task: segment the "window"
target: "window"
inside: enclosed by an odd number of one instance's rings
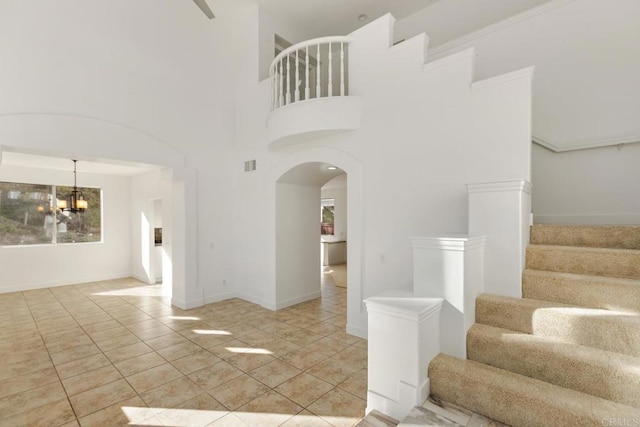
[[[154,242],[155,246],[162,246],[162,228],[156,228],[158,227],[154,228]]]
[[[335,199],[321,199],[321,235],[334,235],[334,219],[335,203]]]
[[[88,202],[88,209],[81,213],[74,213],[57,209],[57,200],[67,200],[72,187],[6,182],[0,182],[0,245],[6,246],[65,243],[96,242],[101,241],[101,193],[99,188],[79,188]]]

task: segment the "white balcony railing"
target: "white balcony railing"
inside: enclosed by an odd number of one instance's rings
[[[271,64],[270,73],[272,84],[272,111],[287,105],[300,101],[327,97],[348,95],[348,48],[353,38],[344,36],[335,36],[314,39],[299,43],[284,50],[275,57]]]

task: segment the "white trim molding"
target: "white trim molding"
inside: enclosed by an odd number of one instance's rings
[[[468,193],[502,192],[507,191],[522,191],[530,195],[532,190],[532,184],[525,180],[515,180],[513,181],[507,181],[488,183],[467,184],[467,189]]]
[[[523,79],[532,79],[535,73],[535,67],[531,66],[526,68],[503,74],[497,76],[474,82],[473,82],[471,86],[472,90],[480,90],[489,87],[497,85],[506,83],[511,81]]]
[[[590,140],[566,142],[564,143],[554,142],[549,139],[534,135],[532,138],[533,142],[555,152],[563,152],[586,149],[614,146],[624,144],[640,143],[640,134],[634,134],[629,136],[623,137],[605,138]]]
[[[457,38],[449,41],[431,49],[430,50],[431,55],[436,55],[490,34],[535,17],[577,0],[553,0],[539,6],[532,8],[520,13]]]
[[[534,224],[569,224],[592,225],[636,225],[640,224],[640,214],[533,214],[533,220]]]
[[[427,72],[441,67],[457,61],[464,60],[472,59],[476,57],[475,47],[471,47],[461,51],[442,58],[436,59],[434,61],[424,64],[422,68],[423,72]]]
[[[487,236],[472,236],[460,234],[460,235],[412,237],[411,238],[413,248],[455,251],[465,251],[475,249],[480,247],[484,247]]]

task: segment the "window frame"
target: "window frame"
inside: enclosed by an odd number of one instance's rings
[[[0,180],[0,184],[9,184],[37,186],[47,187],[50,191],[46,193],[47,199],[42,199],[43,208],[46,209],[48,204],[54,217],[52,229],[51,240],[46,242],[41,242],[30,244],[0,244],[0,248],[24,248],[47,247],[53,247],[63,245],[90,244],[104,244],[104,211],[103,207],[104,199],[103,189],[101,187],[83,186],[77,188],[85,193],[89,191],[98,190],[99,206],[94,208],[98,210],[99,226],[99,238],[92,241],[77,241],[61,242],[58,238],[59,232],[57,219],[59,215],[64,215],[61,210],[55,208],[59,187],[71,187],[68,185],[62,185],[37,182],[21,182],[9,180]],[[0,198],[6,197],[0,190]],[[84,211],[78,215],[85,215]],[[14,191],[9,189],[7,192]],[[45,211],[44,216],[48,215]]]

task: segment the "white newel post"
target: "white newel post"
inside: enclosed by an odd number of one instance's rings
[[[524,180],[490,183],[468,184],[469,218],[469,233],[488,235],[485,254],[485,292],[495,294],[520,298],[522,294],[522,272],[525,267],[526,253],[526,248],[529,242],[531,215],[531,184]]]
[[[440,297],[445,300],[441,313],[442,331],[440,342],[442,353],[464,359],[466,358],[466,335],[468,330],[475,321],[475,299],[484,289],[484,251],[486,236],[448,235],[450,236],[412,237],[414,258],[413,262],[414,274],[414,293],[418,296]]]
[[[418,298],[410,292],[390,292],[364,300],[368,313],[368,371],[367,414],[372,410],[377,410],[401,421],[414,406],[422,404],[430,392],[427,370],[428,364],[440,351],[439,339],[440,333],[440,311],[443,301],[439,298]]]

